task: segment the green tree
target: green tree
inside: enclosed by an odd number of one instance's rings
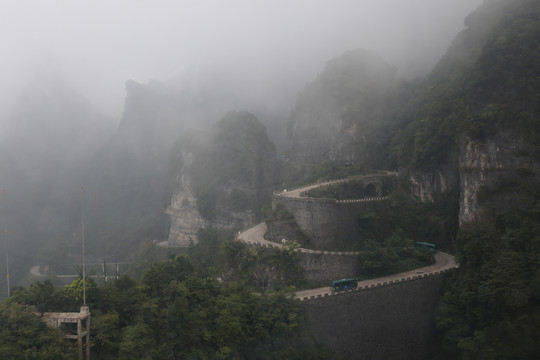
[[[443,332],[443,346],[448,354],[457,358],[472,359],[534,359],[540,357],[540,350],[535,339],[540,335],[538,324],[540,319],[540,297],[538,277],[540,273],[540,224],[536,221],[530,221],[537,216],[537,212],[522,212],[518,214],[512,213],[501,213],[488,217],[482,221],[469,224],[461,230],[457,240],[458,257],[460,264],[460,272],[453,276],[438,307],[436,317],[437,326]]]
[[[183,281],[185,280],[193,273],[194,269],[187,255],[183,254],[179,254],[172,259],[168,259],[158,263],[146,271],[146,272],[143,276],[142,281],[145,287],[145,293],[152,298],[158,298],[164,302],[169,301],[174,298],[174,292],[178,290]]]
[[[42,282],[39,281],[33,284],[27,289],[20,287],[15,288],[12,295],[11,300],[15,302],[22,303],[29,305],[35,306],[39,312],[64,311],[67,305],[67,301],[63,292],[63,291],[53,285],[48,279]]]
[[[204,217],[209,219],[219,215],[225,217],[231,212],[251,211],[256,217],[261,218],[261,208],[270,204],[272,191],[274,186],[276,161],[274,144],[269,140],[265,127],[253,114],[243,111],[231,111],[216,123],[212,130],[211,137],[208,148],[197,155],[191,171],[193,185],[199,211]]]
[[[73,359],[76,355],[76,351],[68,342],[63,339],[63,334],[57,329],[48,328],[34,313],[33,307],[8,301],[0,305],[0,359],[29,360],[50,360]]]
[[[87,276],[84,282],[83,279],[82,274],[70,284],[65,286],[64,291],[65,296],[67,300],[75,310],[78,306],[82,306],[85,300],[87,305],[93,307],[97,300],[97,286],[94,280]]]

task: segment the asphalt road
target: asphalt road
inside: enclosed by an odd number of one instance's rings
[[[409,271],[392,275],[366,280],[362,281],[358,283],[358,288],[368,286],[375,284],[393,281],[400,281],[415,276],[433,272],[441,271],[458,267],[453,256],[443,252],[436,252],[435,257],[435,263],[424,267]],[[263,222],[252,227],[238,234],[237,240],[247,243],[255,244],[259,244],[263,246],[271,246],[280,248],[283,245],[263,239],[267,229],[267,225]],[[300,197],[300,194],[311,189],[335,182],[334,180],[328,182],[315,184],[289,191],[285,190],[278,192],[279,195],[290,197]],[[300,291],[296,292],[295,298],[300,298],[323,295],[331,292],[330,286]],[[298,249],[298,251],[313,252],[307,249]],[[393,174],[387,171],[387,175]]]
[[[436,252],[435,257],[436,262],[434,264],[413,270],[392,275],[366,280],[358,282],[358,288],[369,286],[373,284],[388,282],[393,281],[393,282],[405,280],[407,278],[423,274],[451,269],[457,267],[454,256],[443,252]],[[301,298],[322,295],[327,293],[331,293],[330,286],[320,287],[322,288],[310,289],[296,292],[295,298]]]

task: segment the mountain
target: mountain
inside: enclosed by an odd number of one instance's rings
[[[396,70],[386,63],[379,55],[363,50],[347,51],[339,57],[328,62],[324,70],[313,82],[308,84],[299,95],[288,122],[289,145],[288,156],[292,161],[315,163],[328,160],[343,164],[365,164],[369,159],[365,152],[375,129],[386,125],[395,118],[407,99],[401,93],[408,86],[397,77]]]
[[[419,201],[441,203],[450,199],[448,210],[455,209],[454,248],[460,263],[460,270],[450,281],[437,313],[437,326],[441,330],[445,354],[450,358],[536,358],[540,355],[535,340],[539,336],[540,310],[540,206],[540,59],[540,2],[529,0],[489,0],[465,19],[466,29],[459,34],[445,55],[426,78],[408,83],[391,77],[392,72],[379,61],[375,72],[372,63],[358,60],[366,52],[348,53],[328,64],[324,72],[300,94],[289,124],[291,138],[289,154],[291,159],[312,162],[328,159],[340,162],[399,169],[401,182],[410,194]],[[400,87],[409,89],[400,93]]]
[[[481,193],[506,178],[511,182],[526,175],[530,184],[537,183],[540,169],[538,162],[539,131],[538,120],[539,109],[537,76],[540,71],[537,22],[538,4],[533,1],[488,1],[466,19],[467,29],[460,33],[446,54],[423,85],[420,95],[422,105],[416,111],[416,117],[403,128],[397,130],[391,147],[396,150],[390,155],[398,166],[409,169],[414,192],[421,197],[431,197],[434,193],[458,186],[460,190],[460,224],[479,219],[483,210],[488,210],[488,202],[499,208],[526,207],[532,206],[530,195],[523,197],[516,194],[530,187],[515,184],[510,191],[513,195],[492,192],[484,206],[480,202]]]
[[[88,252],[99,259],[122,259],[133,257],[137,252],[141,243],[146,240],[178,239],[180,235],[193,239],[201,227],[213,226],[229,228],[242,227],[260,217],[260,206],[269,202],[273,182],[272,171],[275,155],[275,148],[268,138],[265,126],[254,116],[246,112],[231,112],[216,122],[236,101],[237,93],[228,90],[227,84],[211,83],[216,74],[187,71],[183,76],[168,82],[152,81],[146,85],[130,81],[126,83],[127,94],[124,112],[117,131],[104,147],[97,152],[89,167],[87,184],[89,204],[88,229]],[[171,221],[165,212],[172,216]],[[182,216],[173,216],[180,212]]]
[[[87,225],[89,254],[97,259],[112,260],[125,259],[136,254],[139,246],[144,240],[163,239],[167,230],[166,217],[163,212],[164,208],[164,194],[168,171],[167,159],[174,140],[192,120],[189,116],[192,109],[184,93],[158,81],[153,81],[147,84],[141,84],[127,80],[125,108],[118,129],[103,147],[96,152],[87,170],[86,183],[88,203],[88,214]]]
[[[9,228],[9,247],[12,263],[11,273],[14,284],[22,278],[30,266],[35,265],[42,253],[56,253],[55,247],[61,244],[65,249],[60,252],[67,255],[75,242],[78,249],[80,238],[72,229],[80,228],[81,214],[81,202],[80,189],[84,181],[84,169],[95,150],[102,146],[112,129],[112,120],[98,113],[90,103],[75,89],[68,83],[57,77],[46,76],[37,79],[23,90],[11,111],[5,118],[0,146],[0,184],[6,191],[6,204],[2,206],[2,223]]]
[[[212,127],[203,146],[185,137],[179,139],[173,156],[175,160],[176,180],[175,190],[167,212],[171,215],[171,225],[169,237],[169,244],[187,245],[191,242],[196,242],[199,228],[242,229],[261,219],[261,207],[270,205],[272,191],[276,185],[276,162],[275,147],[268,137],[266,128],[253,114],[243,111],[230,111]]]
[[[0,181],[8,190],[7,222],[14,245],[15,269],[23,274],[42,247],[50,247],[48,262],[79,261],[81,201],[86,212],[88,254],[96,260],[133,259],[143,241],[169,238],[169,244],[185,246],[196,243],[200,228],[239,229],[262,219],[261,208],[269,205],[272,192],[294,168],[300,174],[293,180],[320,179],[320,168],[336,176],[337,169],[361,167],[398,170],[402,205],[377,227],[397,232],[428,233],[428,220],[440,220],[432,234],[445,233],[435,240],[455,252],[460,266],[449,280],[435,315],[443,351],[440,357],[462,359],[540,359],[540,215],[540,2],[536,0],[488,0],[465,20],[466,26],[427,78],[411,80],[398,79],[395,70],[377,55],[363,50],[349,51],[329,62],[321,74],[301,91],[288,122],[288,160],[276,162],[275,148],[262,121],[249,111],[228,111],[242,103],[241,91],[232,90],[233,79],[210,73],[188,72],[176,83],[151,82],[143,85],[128,80],[125,109],[117,131],[109,137],[106,127],[96,129],[93,124],[106,121],[69,87],[52,83],[28,89],[10,119],[0,150]],[[405,208],[420,203],[434,205],[409,221]],[[167,262],[187,268],[192,266],[181,256]],[[160,276],[168,285],[169,271],[157,267]],[[374,214],[367,214],[365,224]]]

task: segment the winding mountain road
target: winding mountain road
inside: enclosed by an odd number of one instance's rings
[[[275,194],[277,194],[288,197],[301,197],[301,194],[310,190],[316,188],[327,185],[340,183],[349,181],[355,179],[361,180],[364,179],[372,178],[375,176],[386,176],[397,175],[397,172],[387,171],[381,171],[382,174],[373,174],[353,176],[345,179],[333,180],[328,181],[320,183],[313,184],[289,190],[285,189],[284,190],[276,191]]]
[[[366,280],[358,282],[358,289],[373,286],[377,284],[392,283],[408,280],[415,277],[423,276],[427,274],[440,272],[457,268],[458,266],[453,255],[438,251],[435,255],[435,263],[424,267],[396,274]],[[264,235],[267,231],[267,227],[265,223],[261,223],[238,234],[237,240],[250,245],[256,245],[268,247],[273,247],[282,248],[281,244],[269,241],[264,239]],[[295,298],[302,299],[313,297],[324,296],[332,293],[329,286],[299,291],[295,293]],[[317,252],[309,249],[299,248],[297,251],[310,253]],[[333,253],[328,251],[323,251],[326,253]]]
[[[435,254],[435,263],[427,266],[409,271],[377,278],[362,281],[358,282],[358,289],[382,285],[409,280],[457,268],[458,266],[453,255],[438,251]],[[269,241],[264,239],[264,235],[268,229],[264,222],[256,225],[242,232],[239,232],[236,239],[249,245],[282,248],[281,244]],[[295,298],[303,300],[315,297],[326,296],[332,294],[329,286],[299,291],[295,293]],[[285,190],[274,193],[284,196],[291,197],[300,197],[302,193],[314,188],[347,180],[338,180],[315,184],[288,191]],[[319,252],[328,254],[334,252],[326,251],[322,251],[300,248],[295,251],[310,253],[317,253]],[[389,176],[395,173],[386,172]],[[338,254],[344,252],[335,252]]]
[[[358,283],[358,289],[374,286],[378,284],[389,284],[409,280],[415,277],[423,276],[427,274],[440,272],[457,268],[454,256],[443,252],[436,252],[435,257],[435,263],[424,267],[409,271],[377,278],[360,281]],[[314,297],[325,296],[332,293],[330,287],[326,286],[321,288],[311,289],[295,292],[295,299],[302,299]]]

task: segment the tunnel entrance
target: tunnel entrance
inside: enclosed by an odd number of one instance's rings
[[[376,197],[379,195],[377,190],[377,186],[373,183],[369,183],[364,189],[364,197]]]

